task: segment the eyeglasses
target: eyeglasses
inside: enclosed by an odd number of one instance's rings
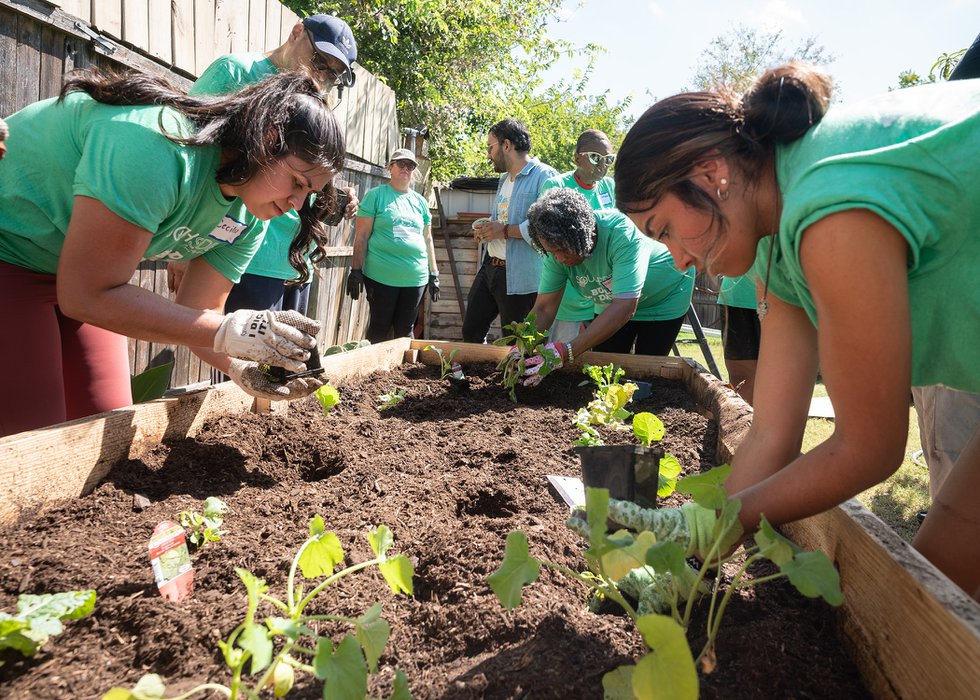
[[[330,65],[328,58],[319,52],[316,48],[314,37],[308,29],[306,32],[312,46],[313,52],[310,64],[312,70],[318,73],[326,75],[325,83],[329,86],[342,85],[346,83],[346,74],[344,71],[338,72],[334,67]]]
[[[615,153],[605,155],[595,152],[579,152],[578,155],[586,156],[591,164],[597,167],[601,164],[605,164],[607,166],[611,166],[615,161],[616,157]]]
[[[416,163],[412,161],[408,160],[396,160],[393,164],[410,171],[414,171],[418,167]]]
[[[492,153],[493,149],[500,142],[496,142],[492,143],[488,143],[486,146],[487,153],[490,154]]]

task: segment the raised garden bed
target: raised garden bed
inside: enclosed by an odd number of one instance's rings
[[[501,349],[465,345],[457,358],[476,376],[467,391],[442,379],[432,366],[406,364],[424,344],[405,339],[327,359],[328,374],[342,391],[342,404],[325,420],[313,402],[274,416],[243,413],[252,403],[232,385],[0,440],[5,489],[0,518],[21,520],[3,534],[7,545],[0,563],[0,609],[11,609],[17,593],[96,587],[100,596],[94,616],[73,623],[32,662],[6,664],[0,678],[13,697],[90,697],[152,671],[165,676],[173,692],[207,679],[226,681],[215,644],[241,618],[243,588],[232,570],[240,565],[280,586],[290,557],[305,536],[308,517],[319,512],[355,562],[370,557],[363,535],[378,522],[393,528],[396,551],[410,555],[416,568],[415,597],[393,596],[376,573],[347,578],[326,598],[332,610],[356,616],[379,600],[392,627],[377,694],[384,694],[394,665],[406,672],[416,697],[601,697],[601,675],[642,652],[642,643],[623,618],[584,612],[581,587],[551,574],[526,589],[526,602],[520,609],[503,611],[484,582],[499,563],[508,530],[523,529],[535,554],[580,570],[582,541],[562,526],[566,512],[542,477],[548,473],[578,475],[569,414],[589,398],[577,373],[554,377],[513,405],[499,386],[485,379]],[[906,547],[882,546],[848,514],[852,506],[788,528],[801,545],[822,546],[840,566],[847,603],[838,620],[866,683],[880,697],[967,697],[980,677],[977,607]],[[835,618],[829,608],[778,585],[758,588],[758,600],[741,600],[729,611],[719,649],[719,670],[702,680],[703,697],[853,697],[862,692],[846,659],[836,654]],[[656,412],[668,424],[668,447],[690,470],[725,460],[747,424],[748,408],[688,361],[591,354],[583,362],[624,364],[635,378],[668,377],[639,409]],[[226,538],[198,556],[195,595],[178,606],[157,595],[144,550],[152,525],[215,494],[230,504]],[[396,386],[407,388],[409,398],[390,412],[377,413],[377,396]],[[149,497],[151,506],[134,513],[133,493]],[[320,697],[308,682],[289,697]],[[787,661],[788,679],[780,681],[774,661]],[[719,430],[698,411],[717,417]],[[433,352],[420,359],[438,365]]]

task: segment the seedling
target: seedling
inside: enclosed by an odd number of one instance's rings
[[[538,330],[535,324],[535,314],[529,313],[524,321],[511,323],[503,327],[512,333],[497,340],[494,345],[512,346],[512,350],[498,363],[497,369],[503,371],[502,384],[508,390],[511,400],[516,402],[516,387],[523,377],[526,369],[526,360],[536,355],[542,355],[544,361],[538,372],[538,376],[545,377],[560,363],[560,356],[552,350],[545,348],[548,333]]]
[[[328,384],[324,384],[315,391],[315,396],[322,408],[324,416],[328,415],[333,406],[337,405],[340,400],[339,392],[336,388]]]
[[[441,367],[440,368],[440,379],[443,379],[453,371],[453,357],[459,352],[459,348],[455,348],[449,353],[448,357],[444,355],[443,349],[429,345],[423,348],[424,351],[430,350],[435,352],[439,358]]]
[[[227,504],[214,496],[205,499],[203,514],[193,510],[182,511],[179,515],[180,525],[188,530],[188,539],[195,548],[199,549],[204,547],[207,543],[219,541],[226,532],[220,529],[223,522],[224,513],[228,510]]]
[[[631,400],[637,388],[636,384],[629,382],[622,385],[619,381],[626,372],[613,364],[603,366],[584,365],[583,372],[591,378],[597,386],[593,399],[584,410],[587,414],[579,412],[575,423],[587,421],[591,425],[607,425],[619,430],[625,428],[625,421],[632,413],[624,408]],[[589,383],[585,380],[580,386]]]
[[[232,677],[229,685],[205,683],[170,699],[180,700],[213,690],[232,700],[259,698],[263,689],[272,686],[275,697],[284,697],[292,688],[296,671],[308,673],[323,682],[323,698],[366,698],[370,674],[376,673],[390,633],[390,625],[381,617],[382,605],[377,602],[358,618],[326,614],[307,614],[306,609],[317,599],[320,610],[328,601],[318,600],[329,585],[348,575],[376,565],[392,592],[412,595],[414,569],[405,555],[387,556],[395,538],[386,526],[380,525],[366,535],[375,558],[333,572],[346,559],[337,535],[326,531],[323,519],[317,514],[310,520],[309,535],[294,557],[288,575],[284,598],[271,596],[266,582],[243,568],[235,568],[247,591],[247,605],[244,619],[219,646]],[[166,688],[156,673],[143,676],[133,689],[113,688],[102,696],[102,700],[159,700],[165,697]],[[317,631],[320,621],[338,622],[354,627],[337,645]],[[412,697],[404,673],[396,670],[391,700],[408,700]],[[305,595],[302,583],[297,582],[297,571],[306,580],[323,578]],[[276,613],[259,621],[258,612],[261,603],[269,603]]]
[[[655,415],[649,412],[642,412],[634,415],[632,423],[632,428],[634,435],[644,447],[650,447],[653,443],[661,440],[665,434],[665,427],[662,421]],[[662,498],[670,496],[676,488],[677,480],[682,468],[678,460],[671,453],[664,452],[664,456],[660,460],[659,464],[658,485],[657,495]]]
[[[635,623],[650,651],[634,665],[624,665],[604,676],[603,683],[606,698],[642,698],[663,697],[696,700],[698,693],[697,662],[708,672],[715,665],[714,646],[725,609],[734,591],[785,576],[805,597],[820,597],[835,607],[843,601],[838,573],[824,553],[804,551],[779,534],[763,517],[753,544],[745,545],[745,560],[723,592],[721,569],[732,558],[727,552],[742,503],[728,498],[722,485],[731,469],[726,465],[704,473],[680,481],[677,490],[689,494],[702,507],[720,509],[701,571],[695,572],[686,564],[684,546],[668,540],[658,542],[651,532],[630,533],[627,529],[608,534],[609,497],[607,489],[586,488],[586,521],[575,527],[590,541],[585,555],[589,570],[581,573],[530,556],[525,533],[513,530],[508,536],[503,563],[487,580],[501,604],[509,609],[521,605],[522,587],[536,580],[542,566],[559,571],[582,582],[598,596],[618,603]],[[695,659],[685,639],[695,601],[701,594],[710,595],[707,640]],[[779,567],[779,573],[753,580],[744,579],[751,564],[766,558]],[[714,584],[708,587],[705,576],[709,570],[715,570]],[[638,601],[636,607],[625,597],[627,592]]]
[[[0,649],[14,649],[26,657],[33,657],[51,637],[60,634],[63,630],[62,621],[82,619],[93,611],[96,600],[96,590],[84,590],[40,595],[23,594],[18,597],[17,612],[13,615],[0,611]],[[0,658],[0,668],[5,663]]]
[[[392,390],[378,397],[380,402],[377,408],[378,411],[383,411],[388,410],[396,406],[407,397],[406,389],[394,388]]]

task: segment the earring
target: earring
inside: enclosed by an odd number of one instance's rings
[[[716,194],[720,201],[728,201],[730,194],[727,189],[722,193],[721,187],[727,186],[728,182],[726,178],[720,178],[720,186],[716,190]]]

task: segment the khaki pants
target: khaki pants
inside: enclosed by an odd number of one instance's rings
[[[934,498],[949,474],[954,463],[980,423],[980,394],[962,391],[939,385],[912,387],[913,400],[917,411],[922,449],[930,473],[930,496]]]

